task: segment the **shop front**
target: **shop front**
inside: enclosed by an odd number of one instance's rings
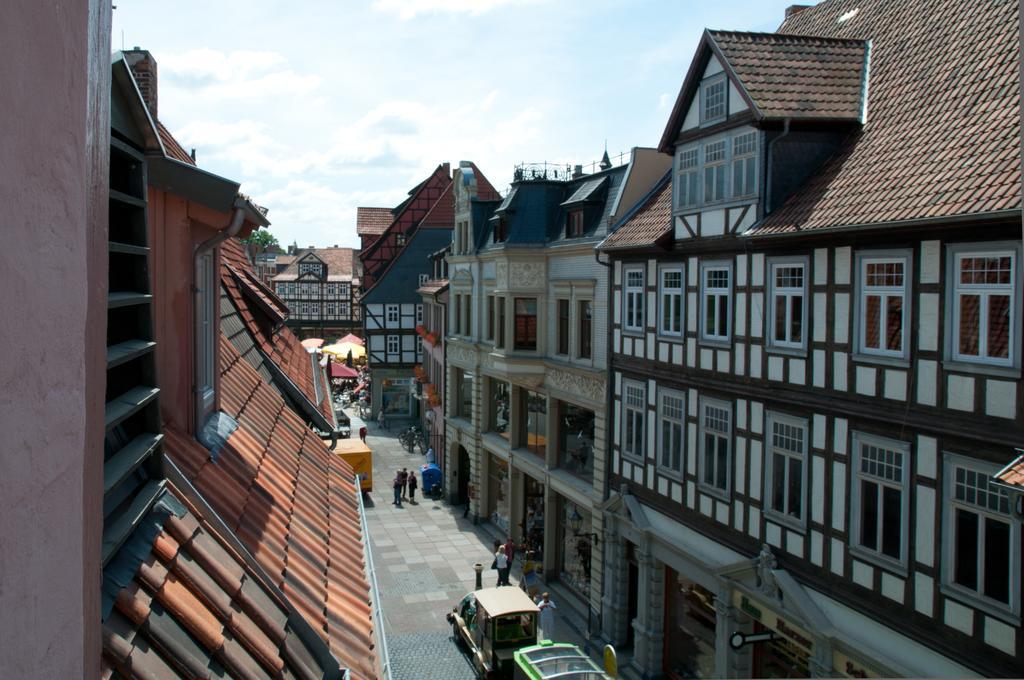
[[[714,593],[666,565],[665,570],[665,589],[664,670],[666,677],[675,680],[686,678],[709,678],[715,676],[716,616]]]
[[[523,515],[522,519],[523,541],[528,551],[532,551],[537,560],[543,559],[545,524],[545,487],[544,483],[524,473],[523,478]]]
[[[413,389],[415,381],[413,378],[387,378],[382,380],[381,387],[381,407],[388,418],[406,418],[415,416],[416,401],[413,395]]]
[[[501,530],[502,534],[509,535],[510,523],[510,479],[508,462],[492,454],[487,454],[489,458],[488,473],[488,517],[492,524]]]
[[[740,624],[751,629],[753,633],[742,638],[737,637],[729,643],[735,648],[749,642],[752,647],[751,666],[751,676],[762,678],[811,678],[811,662],[814,652],[814,643],[811,633],[792,621],[779,615],[766,603],[737,590],[733,594],[733,605],[737,611],[736,618]]]
[[[559,497],[558,545],[559,577],[560,581],[581,597],[587,599],[589,595],[591,576],[591,564],[593,532],[591,514],[589,510],[580,507],[572,502]]]

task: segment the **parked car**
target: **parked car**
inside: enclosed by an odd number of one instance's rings
[[[521,590],[511,585],[493,588],[486,588],[467,594],[447,616],[457,643],[465,644],[480,678],[512,678],[514,663],[513,655],[516,650],[537,645],[537,620],[540,608]]]

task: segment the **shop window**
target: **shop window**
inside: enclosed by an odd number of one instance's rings
[[[703,488],[719,495],[728,495],[730,489],[731,405],[727,402],[709,399],[701,402],[701,411],[700,415],[701,433],[700,483]]]
[[[414,400],[412,396],[413,379],[391,379],[382,381],[381,394],[381,403],[383,411],[390,417],[407,417],[412,415]]]
[[[522,433],[523,441],[520,446],[543,458],[547,449],[547,400],[545,395],[527,390],[520,389],[520,411],[522,419]]]
[[[560,401],[560,407],[558,424],[559,432],[559,466],[578,476],[589,478],[593,475],[593,453],[595,430],[595,415],[593,411]]]
[[[487,424],[491,432],[497,433],[505,439],[509,439],[510,397],[511,391],[508,383],[488,377],[488,393],[490,398]]]
[[[488,516],[491,522],[505,534],[510,533],[509,465],[507,461],[489,454],[488,479],[489,484],[488,503]]]
[[[909,494],[906,488],[909,444],[861,433],[853,432],[853,488],[851,493],[853,550],[865,557],[889,565],[903,567],[906,563],[907,528],[909,504]]]
[[[591,513],[584,508],[579,507],[573,503],[561,500],[563,510],[560,514],[558,527],[560,538],[559,572],[561,582],[585,598],[589,593],[591,577],[592,529]],[[578,534],[573,530],[572,525],[574,518],[579,524]]]
[[[715,606],[716,597],[713,592],[694,582],[687,579],[669,567],[665,567],[665,604],[666,620],[664,645],[665,657],[665,671],[670,678],[708,678],[717,677],[715,670],[715,657],[717,616]]]
[[[1010,501],[1006,490],[995,486],[991,476],[996,467],[969,458],[947,454],[945,460],[944,547],[944,581],[954,593],[984,607],[1016,616],[1020,614],[1020,560],[1021,550],[1020,524],[1010,513]]]
[[[515,313],[514,318],[515,329],[514,342],[514,349],[532,351],[537,350],[537,300],[533,298],[514,298]]]

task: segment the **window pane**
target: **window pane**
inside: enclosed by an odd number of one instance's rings
[[[755,171],[756,167],[755,162],[755,158],[747,158],[743,164],[745,168],[745,181],[744,185],[746,194],[754,193],[755,189],[754,185],[755,183]]]
[[[883,507],[882,540],[881,553],[897,559],[901,558],[902,517],[902,494],[900,490],[889,487],[883,487]]]
[[[956,508],[955,517],[954,579],[955,583],[974,590],[978,590],[977,571],[977,554],[979,549],[978,522],[978,516],[974,513]]]
[[[975,356],[979,355],[980,300],[979,296],[962,294],[960,298],[960,304],[959,311],[960,315],[959,334],[959,353],[964,355]]]
[[[1010,581],[1011,548],[1010,527],[1008,523],[992,518],[985,518],[985,527],[984,580],[984,595],[1004,603],[1009,603]]]
[[[728,452],[728,441],[723,437],[717,437],[718,443],[716,486],[724,491],[728,486],[727,474]]]
[[[789,457],[788,502],[787,513],[799,519],[802,515],[802,460],[794,457]]]
[[[569,300],[562,299],[557,302],[558,308],[558,353],[564,355],[569,353]]]
[[[718,330],[715,325],[716,313],[716,307],[717,297],[713,295],[705,295],[706,307],[705,331],[707,335],[712,336],[719,335]]]
[[[864,319],[865,329],[864,346],[867,348],[876,349],[880,348],[879,338],[880,332],[880,309],[881,301],[880,296],[874,295],[866,296],[865,305],[865,314]]]
[[[785,511],[784,505],[786,457],[779,454],[773,454],[772,477],[772,483],[771,506],[773,510],[781,513]]]
[[[671,422],[663,419],[662,421],[661,444],[662,448],[661,459],[661,465],[665,467],[670,466],[671,458],[671,454],[670,450],[671,444]]]
[[[802,342],[802,330],[803,316],[802,312],[803,300],[803,295],[795,295],[790,297],[790,342],[798,343]]]
[[[886,349],[893,351],[902,351],[902,332],[903,300],[901,296],[890,295],[886,299],[886,334],[887,338],[886,345]]]
[[[709,202],[714,200],[715,190],[714,186],[715,176],[715,168],[706,166],[704,176],[704,201]]]
[[[717,335],[724,336],[727,334],[729,326],[728,321],[728,316],[729,310],[728,299],[724,296],[719,296],[718,313],[718,320]]]
[[[777,341],[786,341],[786,300],[785,296],[776,296],[774,307],[774,339]]]
[[[876,550],[878,546],[877,535],[878,525],[878,485],[870,481],[862,480],[861,485],[861,503],[860,542],[863,547]]]
[[[733,175],[732,179],[733,193],[734,196],[742,196],[745,192],[743,185],[744,174],[743,173],[744,162],[741,160],[733,162]]]
[[[674,437],[672,451],[672,460],[671,465],[674,470],[681,471],[682,439],[682,426],[676,423],[673,427]]]
[[[989,295],[988,302],[987,356],[995,358],[1008,358],[1009,353],[1010,309],[1010,295]]]
[[[713,434],[705,433],[704,460],[704,469],[703,480],[705,484],[714,485],[714,479],[715,443],[716,438]]]
[[[720,165],[715,168],[716,181],[715,182],[715,200],[722,200],[724,196],[726,169],[726,165]]]
[[[672,322],[669,331],[675,333],[681,333],[681,309],[682,297],[680,293],[673,296],[671,308],[671,314]]]

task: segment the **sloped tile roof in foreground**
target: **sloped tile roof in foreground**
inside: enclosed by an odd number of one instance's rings
[[[239,424],[214,459],[200,443],[184,438],[170,452],[173,460],[307,621],[327,642],[332,653],[358,677],[376,677],[376,656],[368,583],[366,579],[358,493],[352,468],[338,456],[334,455],[239,354],[225,336],[220,336],[221,408]]]
[[[748,233],[755,235],[875,225],[914,220],[968,216],[1021,210],[1018,2],[966,2],[923,0],[830,0],[792,15],[779,30],[781,34],[870,40],[867,113],[863,127],[849,136],[836,154],[793,196]]]
[[[631,214],[627,216],[622,224],[601,243],[600,249],[623,249],[650,246],[668,234],[672,228],[672,189],[671,174],[666,174]]]

